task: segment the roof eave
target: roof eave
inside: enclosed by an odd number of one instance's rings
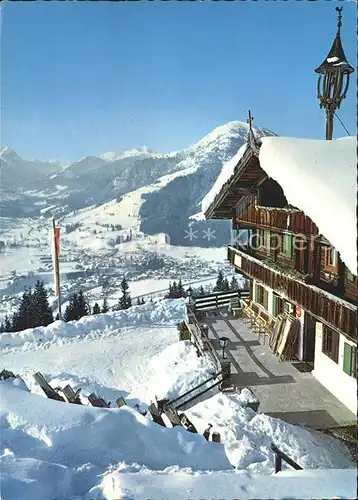
[[[254,156],[259,156],[261,142],[256,141],[254,142],[248,142],[247,147],[243,155],[235,167],[233,175],[229,179],[224,185],[204,214],[206,220],[217,218],[214,215],[215,209],[224,201],[229,189],[231,188],[234,182],[236,182],[243,169],[247,164],[250,159]]]

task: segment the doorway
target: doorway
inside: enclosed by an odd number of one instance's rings
[[[303,360],[309,363],[314,363],[315,347],[316,333],[315,331],[316,321],[309,313],[305,312],[304,321],[304,328],[303,351]]]

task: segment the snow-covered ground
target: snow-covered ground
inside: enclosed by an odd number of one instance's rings
[[[168,468],[164,471],[156,472],[138,467],[121,464],[116,469],[104,475],[101,484],[92,490],[90,498],[94,500],[113,499],[130,499],[141,500],[154,499],[158,500],[206,499],[226,499],[237,498],[241,500],[262,499],[302,499],[339,498],[355,498],[356,480],[356,470],[322,470],[286,471],[273,475],[258,476],[244,471],[201,472],[195,471],[181,471],[174,467]]]
[[[175,324],[185,315],[184,300],[172,300],[159,300],[114,313],[83,318],[78,322],[64,324],[57,322],[48,326],[2,336],[1,365],[6,369],[22,374],[31,394],[18,380],[0,382],[1,396],[1,491],[3,500],[94,499],[151,498],[317,498],[317,491],[322,491],[321,497],[353,497],[355,493],[355,470],[332,470],[353,468],[354,464],[344,446],[333,439],[255,412],[243,406],[243,395],[225,395],[213,390],[207,399],[184,411],[198,429],[199,434],[189,433],[180,428],[166,429],[153,423],[149,416],[143,416],[130,407],[101,409],[88,406],[87,396],[94,391],[112,404],[118,396],[124,396],[130,406],[137,403],[143,411],[155,396],[172,398],[202,382],[214,371],[209,359],[197,357],[195,348],[189,341],[179,342]],[[81,388],[83,406],[74,405],[48,400],[31,376],[40,370],[54,387],[64,387],[68,382],[76,389]],[[272,441],[308,471],[294,473],[288,472],[273,477],[273,457],[270,447]],[[221,435],[222,444],[208,442],[200,435],[210,422]]]

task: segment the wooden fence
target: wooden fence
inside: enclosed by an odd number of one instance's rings
[[[209,355],[215,367],[216,372],[220,372],[222,368],[220,358],[219,358],[210,341],[207,334],[205,325],[199,323],[194,311],[187,307],[187,319],[185,322],[187,327],[190,332],[192,339],[198,350],[202,356]]]
[[[216,308],[224,307],[228,306],[231,300],[237,298],[249,298],[249,289],[243,289],[241,290],[232,291],[224,292],[218,292],[210,294],[203,296],[199,296],[194,298],[195,310],[204,310]]]

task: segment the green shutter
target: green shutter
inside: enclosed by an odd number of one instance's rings
[[[343,368],[344,372],[350,375],[351,374],[352,366],[352,345],[351,347],[348,343],[344,343],[344,353]]]
[[[272,312],[273,316],[277,316],[278,310],[278,300],[277,296],[273,294],[273,299]]]
[[[264,301],[263,305],[266,310],[268,310],[268,292],[265,288],[264,290],[263,303]]]
[[[270,250],[270,232],[269,230],[265,230],[264,233],[265,242],[265,246],[267,250]]]
[[[284,251],[286,255],[288,258],[292,258],[292,236],[290,235],[284,235]]]

